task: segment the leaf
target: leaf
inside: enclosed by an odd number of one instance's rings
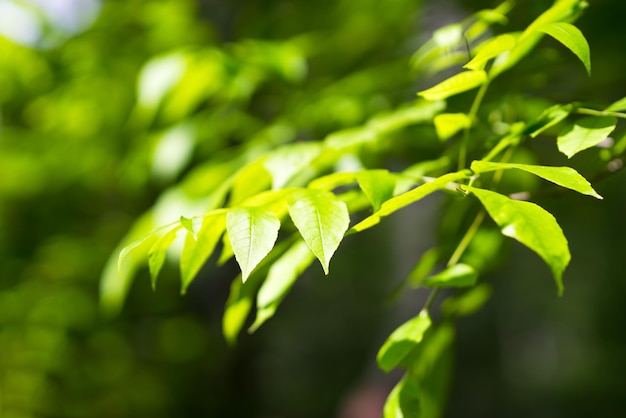
[[[466,71],[455,75],[428,89],[420,92],[417,94],[428,100],[442,100],[454,95],[473,89],[483,84],[487,81],[487,76],[485,72],[481,70],[475,71]]]
[[[224,337],[229,345],[234,346],[238,335],[242,328],[252,308],[254,295],[258,287],[259,281],[254,277],[244,283],[238,276],[231,284],[229,296],[224,310],[224,314],[222,320],[222,328]]]
[[[479,46],[476,54],[472,60],[462,67],[472,70],[482,70],[487,62],[489,60],[503,53],[512,49],[515,45],[517,37],[511,34],[503,34],[488,40]]]
[[[449,267],[440,273],[424,279],[423,283],[425,287],[462,287],[473,286],[476,282],[478,278],[478,273],[472,266],[460,263]]]
[[[418,287],[426,277],[430,274],[437,264],[440,258],[440,253],[439,249],[435,247],[428,250],[424,253],[418,262],[409,275],[408,278],[409,283],[414,287]]]
[[[529,202],[512,200],[505,196],[495,192],[468,186],[469,191],[473,193],[481,202],[491,217],[501,229],[502,234],[517,240],[538,254],[548,265],[552,271],[560,296],[563,292],[562,275],[571,258],[567,241],[559,225],[551,214],[536,204]]]
[[[319,260],[326,275],[328,272],[330,259],[338,247],[350,223],[349,214],[346,204],[338,199],[333,193],[327,191],[303,189],[291,195],[288,201],[290,217],[311,250]]]
[[[312,263],[315,258],[314,254],[310,250],[307,244],[303,241],[298,241],[273,264],[269,270],[267,277],[259,290],[257,297],[257,312],[255,321],[250,328],[251,333],[257,330],[265,321],[273,316],[278,306],[284,298],[296,280],[308,266]]]
[[[406,322],[395,330],[387,339],[379,351],[377,357],[377,361],[380,368],[386,372],[388,372],[400,364],[402,361],[410,352],[414,348],[421,342],[425,332],[431,325],[431,319],[426,311],[422,311],[419,315]]]
[[[447,113],[443,114],[440,114],[434,117],[434,123],[437,135],[441,141],[447,140],[458,132],[471,126],[471,119],[465,113]]]
[[[541,133],[565,119],[570,114],[574,107],[574,106],[570,104],[568,105],[554,105],[543,111],[531,126],[532,131],[528,134],[533,138],[537,137]]]
[[[272,213],[260,209],[248,207],[230,209],[226,217],[226,226],[233,252],[242,272],[242,280],[245,282],[252,271],[258,264],[272,249],[277,239],[280,226],[280,221],[274,217]]]
[[[398,210],[415,202],[436,191],[446,187],[450,183],[466,179],[469,175],[468,170],[446,174],[434,180],[419,186],[407,192],[390,199],[382,204],[379,210],[354,226],[352,230],[356,232],[360,232],[373,226],[379,223],[382,217],[388,216]]]
[[[626,97],[623,97],[610,105],[610,106],[605,109],[607,111],[619,112],[626,111]]]
[[[442,314],[448,318],[453,318],[470,315],[480,310],[489,299],[493,292],[491,285],[484,283],[469,290],[465,293],[461,295],[451,297],[443,301],[441,306]]]
[[[268,156],[264,162],[264,166],[270,174],[272,178],[272,189],[276,190],[283,187],[300,171],[310,166],[310,163],[321,153],[322,149],[321,143],[307,142],[309,143],[300,143],[282,147]]]
[[[167,250],[174,241],[180,228],[179,227],[175,227],[168,231],[157,239],[150,248],[148,255],[148,264],[151,277],[151,282],[153,290],[155,289],[157,278],[164,263]]]
[[[232,179],[232,188],[230,193],[229,206],[239,205],[246,199],[266,190],[271,186],[273,179],[265,165],[265,158],[261,158],[241,168]]]
[[[593,116],[581,119],[572,124],[562,132],[557,139],[558,150],[570,158],[581,151],[592,147],[604,141],[615,128],[617,122],[616,118],[608,116]]]
[[[539,27],[536,30],[543,32],[551,36],[568,48],[579,58],[585,67],[589,76],[591,71],[590,55],[590,51],[588,43],[581,31],[575,26],[569,23],[563,22],[552,22]]]
[[[181,294],[185,294],[189,285],[214,251],[216,246],[226,227],[225,214],[225,210],[219,209],[201,218],[201,225],[195,238],[190,231],[185,238],[181,255],[180,264],[181,280]]]
[[[383,418],[422,418],[420,394],[420,388],[419,383],[416,378],[409,373],[405,373],[403,377],[391,391],[385,403],[383,411]]]
[[[570,167],[556,167],[532,165],[488,162],[484,161],[474,161],[471,165],[471,170],[478,174],[492,171],[510,169],[517,169],[531,173],[558,185],[578,192],[587,195],[602,199],[602,197],[592,188],[590,183],[581,175],[577,171]]]
[[[383,202],[392,197],[395,189],[396,179],[389,171],[380,169],[382,170],[368,170],[360,172],[356,175],[357,182],[364,193],[372,204],[374,210],[378,210]]]

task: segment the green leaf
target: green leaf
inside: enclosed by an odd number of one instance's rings
[[[356,175],[356,179],[360,187],[369,200],[372,204],[374,210],[378,210],[383,202],[391,198],[394,192],[396,184],[396,178],[389,171],[380,169],[382,170],[368,170],[360,172]]]
[[[543,111],[531,126],[532,131],[528,134],[533,138],[537,137],[541,133],[565,119],[570,114],[574,107],[574,106],[570,104],[568,105],[554,105]]]
[[[422,311],[419,315],[406,322],[394,331],[385,342],[379,351],[377,357],[378,364],[381,369],[388,372],[400,364],[407,355],[421,342],[425,332],[431,325],[431,319],[426,311]]]
[[[517,37],[511,34],[504,34],[488,40],[482,44],[477,48],[477,52],[473,59],[463,67],[472,70],[483,70],[487,61],[503,53],[512,49],[515,45]]]
[[[517,240],[538,254],[548,265],[553,273],[559,294],[563,293],[562,275],[571,258],[567,241],[559,225],[551,214],[536,204],[529,202],[512,200],[505,196],[495,192],[468,186],[469,191],[473,193],[481,202],[491,217],[501,229],[502,234]]]
[[[253,274],[253,278],[244,282],[238,277],[232,281],[229,296],[224,311],[222,322],[223,335],[229,345],[234,346],[238,336],[249,314],[253,304],[254,295],[259,285],[259,279],[256,279]]]
[[[326,191],[304,189],[292,194],[288,201],[290,217],[311,250],[319,260],[326,274],[328,273],[330,259],[338,247],[349,225],[349,214],[346,204],[338,199],[333,193]]]
[[[382,217],[388,216],[396,211],[413,203],[436,191],[444,188],[450,183],[459,181],[468,178],[470,172],[466,171],[460,171],[446,174],[432,181],[421,185],[414,189],[390,199],[382,204],[379,210],[353,227],[352,230],[356,232],[360,232],[373,226],[379,223]]]
[[[471,119],[465,113],[446,113],[444,114],[440,114],[434,117],[434,123],[437,135],[441,141],[447,140],[458,132],[471,126]]]
[[[617,122],[616,118],[608,116],[593,116],[581,119],[572,124],[562,132],[557,139],[558,150],[570,158],[581,151],[592,147],[604,141],[615,128]]]
[[[257,297],[257,312],[255,321],[250,328],[251,332],[255,331],[267,320],[273,316],[277,308],[297,279],[308,266],[312,263],[315,258],[314,254],[310,250],[307,244],[303,241],[298,241],[272,265],[265,280],[259,290]]]
[[[242,272],[242,281],[246,281],[251,272],[272,249],[277,239],[280,226],[280,221],[275,218],[274,214],[260,209],[248,207],[230,209],[226,217],[226,226],[233,252]]]
[[[309,167],[311,162],[321,153],[322,149],[321,143],[307,142],[309,143],[300,143],[282,147],[268,156],[264,162],[264,166],[271,175],[272,179],[272,189],[276,190],[285,186],[297,173],[305,168]]]
[[[626,97],[624,97],[610,105],[610,106],[605,109],[607,111],[619,112],[626,111]]]
[[[232,181],[229,204],[231,206],[239,205],[242,201],[267,189],[271,186],[273,179],[265,165],[265,159],[261,158],[243,167],[237,172]]]
[[[470,289],[466,293],[448,298],[444,300],[441,306],[442,314],[448,318],[453,318],[470,315],[480,310],[489,299],[493,292],[491,285],[485,283]]]
[[[212,254],[224,231],[226,226],[225,215],[225,210],[221,209],[205,215],[201,220],[202,222],[195,238],[191,232],[188,232],[184,242],[180,260],[181,284],[181,293],[185,294],[188,287],[207,260]]]
[[[568,48],[579,58],[584,65],[589,75],[591,71],[590,52],[588,42],[580,30],[572,24],[564,22],[553,22],[544,25],[537,28],[537,30],[545,33],[551,36]]]
[[[175,227],[159,237],[150,248],[148,255],[148,264],[151,277],[151,282],[153,290],[155,289],[157,279],[165,260],[167,250],[174,241],[180,228],[181,227]]]
[[[488,162],[484,161],[474,161],[471,165],[471,170],[478,174],[498,170],[517,169],[531,173],[558,185],[578,192],[587,195],[602,199],[602,197],[592,188],[590,183],[581,175],[577,171],[570,167],[556,167],[532,165]]]
[[[420,385],[416,378],[409,373],[405,373],[403,377],[391,391],[385,403],[383,411],[383,418],[422,418],[422,413],[420,394]]]
[[[425,287],[462,287],[473,286],[476,282],[478,278],[478,273],[472,266],[460,263],[449,267],[440,273],[429,277],[424,280],[423,283]]]
[[[483,84],[487,81],[487,76],[485,72],[481,70],[475,71],[466,71],[455,75],[428,89],[420,92],[417,94],[428,100],[442,100],[454,95],[473,89]]]
[[[419,261],[408,276],[408,280],[412,287],[418,287],[422,282],[433,270],[436,266],[440,258],[440,253],[439,249],[435,247],[428,250],[423,254]]]

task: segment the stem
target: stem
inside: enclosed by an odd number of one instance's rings
[[[447,268],[457,264],[464,252],[467,248],[480,226],[485,217],[485,211],[481,210],[476,216],[473,221],[471,225],[465,234],[447,263]]]
[[[424,305],[423,310],[428,312],[434,301],[439,292],[440,288],[434,288],[429,295]]]
[[[458,170],[462,170],[465,166],[466,162],[470,131],[476,117],[476,115],[484,97],[489,85],[489,78],[484,84],[482,84],[475,97],[469,112],[468,116],[470,120],[470,127],[465,128],[460,150],[459,153]]]
[[[595,116],[611,116],[619,118],[626,119],[626,113],[609,111],[601,111],[592,109],[584,108],[577,108],[576,113]]]

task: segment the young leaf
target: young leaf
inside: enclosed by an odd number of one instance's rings
[[[423,184],[416,188],[390,199],[382,204],[380,210],[371,215],[353,227],[352,230],[356,232],[360,232],[373,226],[379,223],[382,217],[388,216],[398,210],[415,202],[436,191],[444,188],[450,183],[462,180],[469,176],[468,170],[446,174],[430,182]]]
[[[148,263],[151,279],[152,288],[155,289],[157,278],[164,263],[166,255],[168,249],[175,239],[180,228],[181,227],[174,227],[158,238],[151,247],[148,253]]]
[[[440,273],[424,279],[423,283],[425,287],[462,287],[473,286],[476,282],[478,278],[478,274],[472,266],[460,263],[449,267]]]
[[[188,287],[207,260],[214,251],[215,247],[223,233],[225,228],[225,210],[216,210],[202,218],[202,224],[195,238],[190,231],[185,238],[181,255],[180,263],[181,281],[181,293],[185,294]]]
[[[321,153],[322,148],[320,143],[306,142],[308,143],[299,143],[282,147],[270,155],[264,162],[264,166],[271,175],[272,179],[272,189],[276,190],[285,186],[294,175],[303,169],[309,166],[312,161]]]
[[[367,170],[358,173],[356,176],[357,181],[360,187],[371,203],[375,211],[380,208],[381,204],[392,197],[395,189],[396,181],[395,177],[386,170]]]
[[[458,132],[471,126],[471,119],[465,113],[447,113],[443,114],[440,114],[434,117],[434,123],[437,135],[441,141],[445,141],[454,135]]]
[[[544,25],[537,28],[537,30],[545,33],[551,36],[568,48],[579,58],[584,65],[589,75],[591,70],[590,53],[588,42],[580,30],[572,24],[564,22],[553,22]]]
[[[487,81],[487,76],[485,72],[481,70],[477,70],[475,71],[466,71],[455,75],[428,89],[420,92],[417,94],[428,100],[442,100],[454,95],[473,89],[483,84]]]
[[[242,280],[245,282],[251,272],[258,264],[272,249],[277,239],[280,226],[280,221],[274,217],[272,213],[260,209],[248,207],[230,209],[226,217],[226,226],[231,245],[237,261],[242,271]]]
[[[558,150],[570,158],[581,151],[592,147],[604,141],[615,128],[616,124],[616,118],[608,116],[593,116],[581,119],[572,124],[562,132],[557,139]]]
[[[481,202],[491,217],[501,229],[502,234],[517,240],[538,254],[548,265],[551,269],[560,295],[563,291],[562,275],[571,258],[567,241],[559,225],[551,214],[536,204],[529,202],[512,200],[505,196],[495,192],[468,186],[469,191],[473,193]]]
[[[519,169],[536,175],[542,178],[558,185],[578,192],[587,195],[602,199],[602,197],[592,188],[590,183],[581,175],[577,171],[570,167],[556,167],[532,165],[488,162],[484,161],[474,161],[471,165],[471,170],[478,174],[492,171],[508,169]]]
[[[272,265],[265,280],[259,290],[257,297],[257,312],[255,321],[250,328],[251,332],[255,331],[267,320],[273,316],[278,306],[294,283],[297,278],[313,261],[316,258],[304,241],[298,241]]]
[[[489,40],[482,44],[477,50],[477,52],[473,59],[463,67],[470,70],[483,70],[487,61],[505,52],[510,50],[515,46],[516,40],[516,36],[511,34],[503,34]]]
[[[289,214],[295,225],[311,250],[319,260],[326,274],[328,274],[329,263],[332,256],[338,247],[349,225],[349,214],[346,204],[338,199],[333,193],[327,191],[304,189],[292,194],[289,198]]]
[[[422,341],[424,334],[431,325],[431,319],[426,311],[422,311],[419,315],[406,322],[394,331],[385,342],[379,351],[377,357],[377,361],[380,368],[387,373],[401,363],[414,347]]]

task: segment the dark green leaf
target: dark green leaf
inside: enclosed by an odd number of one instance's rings
[[[460,287],[473,286],[476,282],[478,278],[478,274],[474,268],[466,264],[462,264],[460,263],[447,268],[439,274],[427,278],[423,281],[424,287]]]
[[[460,295],[451,297],[443,301],[441,307],[443,315],[449,318],[452,318],[471,315],[481,309],[491,296],[493,292],[491,285],[484,283],[469,290],[465,293]]]

